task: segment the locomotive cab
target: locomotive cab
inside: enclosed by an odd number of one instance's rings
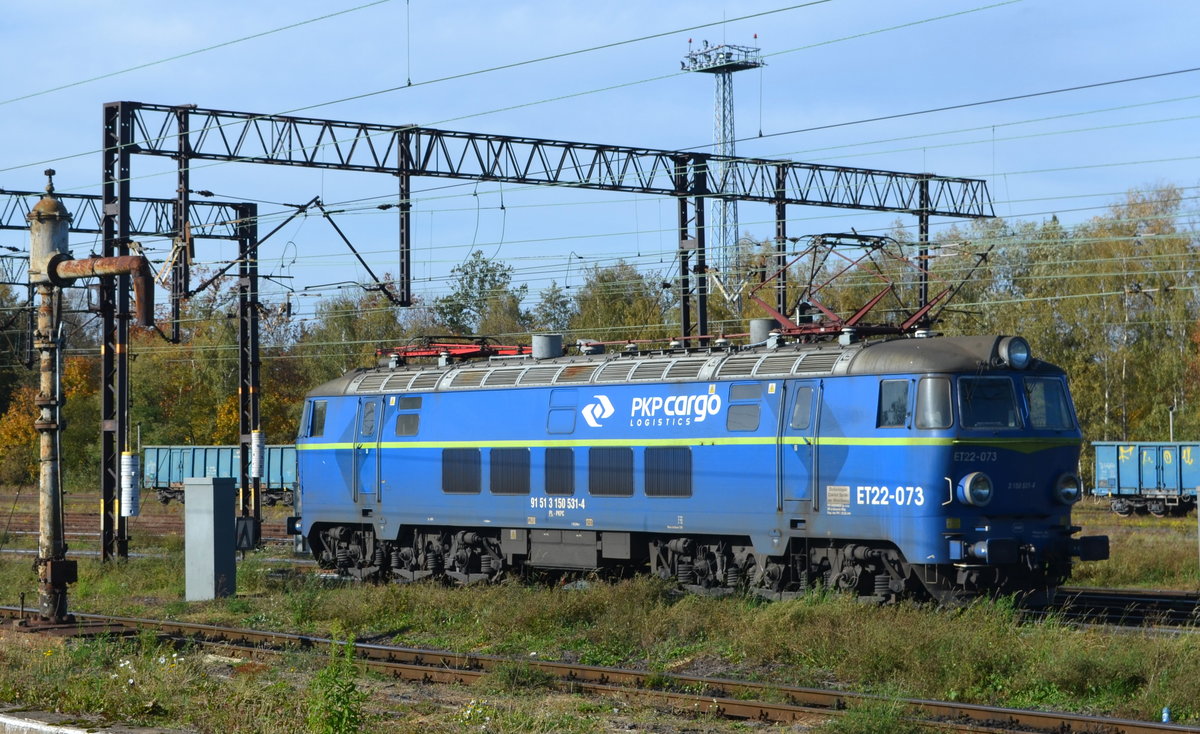
[[[1016,336],[997,339],[992,358],[972,372],[937,378],[937,389],[929,389],[925,398],[917,391],[915,427],[940,427],[948,431],[951,445],[942,456],[946,494],[941,510],[944,563],[931,573],[928,563],[917,574],[936,597],[972,595],[982,590],[1042,595],[1067,579],[1073,560],[1101,560],[1108,557],[1107,536],[1072,537],[1082,529],[1071,524],[1071,508],[1083,494],[1077,471],[1081,436],[1065,375],[1058,367],[1034,359],[1026,341]]]

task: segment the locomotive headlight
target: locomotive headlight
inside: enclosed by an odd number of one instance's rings
[[[1022,370],[1027,368],[1032,361],[1030,347],[1027,341],[1020,337],[1008,337],[1000,341],[999,348],[999,355],[1003,362],[1015,369]]]
[[[993,492],[993,486],[989,477],[984,472],[972,472],[964,477],[958,485],[958,498],[966,504],[981,507],[986,505],[990,502]]]
[[[1080,499],[1082,493],[1079,478],[1072,473],[1068,472],[1060,476],[1055,485],[1055,498],[1062,503],[1070,505],[1076,502]]]

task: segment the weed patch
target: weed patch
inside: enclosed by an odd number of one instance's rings
[[[937,730],[909,721],[906,707],[900,701],[881,699],[860,701],[836,717],[812,730],[816,734],[880,734],[884,732],[891,734],[930,734]]]
[[[313,680],[309,700],[308,722],[310,731],[316,734],[356,734],[364,729],[367,719],[363,706],[368,696],[359,686],[357,665],[354,660],[353,640],[343,645],[336,646],[331,650],[329,663]]]
[[[522,695],[541,694],[556,687],[557,680],[553,674],[538,669],[526,663],[513,662],[499,665],[480,679],[475,686],[482,691],[490,693],[504,693]]]

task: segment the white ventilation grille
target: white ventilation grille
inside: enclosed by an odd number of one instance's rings
[[[718,377],[724,377],[748,376],[754,374],[754,369],[757,364],[762,358],[759,354],[750,356],[737,356],[727,359],[720,367],[718,371]]]
[[[630,380],[661,380],[665,371],[671,363],[662,361],[639,362],[629,377]]]
[[[413,391],[420,390],[431,390],[435,388],[442,377],[446,373],[438,371],[426,371],[418,374],[413,380],[408,389]]]
[[[519,378],[524,370],[524,368],[499,368],[492,371],[482,384],[488,387],[495,387],[512,386],[517,384]]]
[[[841,352],[833,351],[825,352],[810,352],[805,354],[803,358],[794,370],[794,374],[803,374],[826,373],[832,371],[833,367],[841,356]]]
[[[611,362],[604,365],[601,369],[595,381],[598,382],[623,382],[627,380],[633,367],[633,362]]]
[[[414,377],[414,373],[401,373],[391,375],[384,384],[383,391],[388,392],[402,392],[406,390]]]
[[[799,358],[797,354],[791,353],[792,354],[770,355],[764,358],[755,371],[755,375],[762,375],[791,374],[794,366]]]
[[[548,385],[553,383],[556,376],[563,367],[557,366],[551,366],[549,367],[533,367],[528,369],[518,380],[518,384],[523,385]]]
[[[682,359],[673,362],[667,371],[665,377],[667,379],[677,379],[681,380],[688,379],[695,379],[700,373],[708,359]]]
[[[452,387],[457,388],[477,387],[481,385],[483,380],[489,372],[489,370],[483,369],[464,369],[455,374],[450,383]]]
[[[386,373],[372,373],[364,376],[356,388],[356,392],[378,392],[382,387],[389,375]]]
[[[583,383],[590,382],[592,376],[598,366],[594,364],[582,364],[578,365],[567,365],[555,379],[555,384],[564,383]]]

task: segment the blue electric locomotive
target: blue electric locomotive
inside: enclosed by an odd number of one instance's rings
[[[744,587],[768,595],[799,593],[815,583],[882,600],[908,596],[953,600],[987,593],[1046,592],[1067,579],[1073,560],[1107,558],[1107,536],[1077,537],[1070,510],[1082,491],[1076,471],[1082,439],[1062,369],[1032,358],[1027,343],[1016,336],[902,338],[868,343],[773,344],[754,348],[511,359],[430,367],[396,366],[355,371],[310,391],[296,444],[303,515],[294,522],[321,564],[359,577],[486,579],[527,568],[645,570],[714,592]]]

